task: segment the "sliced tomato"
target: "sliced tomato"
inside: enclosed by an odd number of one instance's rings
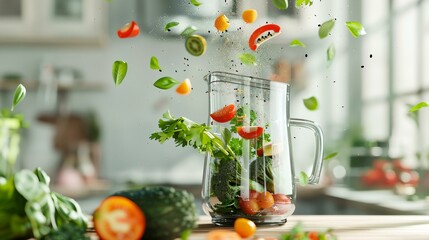
[[[145,215],[135,203],[125,197],[115,196],[111,196],[102,201],[102,202],[95,212],[93,217],[95,230],[99,237],[104,240],[136,240],[142,238],[146,225]]]
[[[268,210],[274,214],[279,215],[285,214],[291,210],[291,201],[289,197],[284,194],[273,194],[274,201],[274,205]]]
[[[247,139],[251,139],[259,137],[263,132],[263,127],[257,126],[239,126],[235,129],[237,129],[237,132],[242,138]]]
[[[236,113],[236,108],[234,104],[230,104],[210,114],[211,118],[217,122],[222,123],[228,122],[232,120],[234,117]]]
[[[265,25],[260,27],[255,30],[251,35],[248,41],[249,47],[250,49],[254,51],[263,43],[267,40],[272,38],[280,34],[281,30],[280,26],[276,24],[267,24]]]
[[[127,38],[134,37],[138,35],[140,31],[140,29],[136,22],[135,21],[131,21],[131,22],[126,24],[119,30],[117,32],[119,38]]]

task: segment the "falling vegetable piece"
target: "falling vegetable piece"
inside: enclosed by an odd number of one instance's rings
[[[223,13],[216,18],[214,25],[217,30],[221,32],[222,32],[228,29],[229,25],[230,25],[229,20]]]
[[[298,8],[305,6],[311,6],[313,4],[313,0],[296,0],[295,3],[295,7]]]
[[[192,87],[191,83],[189,79],[185,79],[176,89],[176,92],[181,95],[187,95],[191,92],[192,88]]]
[[[234,117],[236,113],[236,108],[234,104],[230,104],[210,114],[210,117],[217,122],[222,123],[228,122],[232,120]]]
[[[258,15],[256,10],[254,9],[247,9],[242,12],[242,18],[244,22],[248,23],[252,23],[256,20]]]
[[[320,26],[318,34],[319,34],[319,38],[322,39],[328,36],[332,29],[334,28],[335,24],[335,19],[331,19],[325,22]]]
[[[205,53],[207,44],[205,38],[199,35],[194,35],[187,37],[185,44],[186,49],[188,52],[189,53],[194,56],[200,56]]]
[[[249,46],[250,49],[254,51],[263,43],[267,40],[272,38],[280,34],[281,30],[279,25],[275,24],[266,24],[256,29],[251,35],[248,42]],[[262,35],[266,33],[267,31],[267,35]]]
[[[324,157],[323,160],[328,160],[337,156],[338,154],[338,152],[334,152],[334,153],[329,154]]]
[[[190,0],[190,3],[193,5],[198,7],[199,6],[203,4],[201,3],[196,0]]]
[[[237,132],[242,138],[247,139],[253,139],[258,137],[262,135],[263,131],[263,127],[259,126],[239,126],[237,127],[236,128]]]
[[[170,29],[180,24],[178,23],[180,22],[176,22],[172,21],[174,22],[170,22],[166,24],[164,28],[165,32],[171,31],[170,30]]]
[[[154,56],[152,56],[150,60],[150,68],[154,70],[161,70],[160,66],[159,65],[158,59]]]
[[[138,240],[142,237],[146,227],[146,219],[144,214],[135,203],[127,198],[119,196],[111,196],[102,201],[102,202],[95,212],[93,217],[95,230],[100,239],[121,239]]]
[[[193,33],[197,31],[197,28],[194,26],[189,26],[185,29],[184,29],[180,35],[184,37],[188,37],[192,35]]]
[[[153,85],[158,88],[160,89],[167,90],[180,83],[178,81],[172,78],[167,76],[168,77],[164,77],[160,78],[156,81],[155,81]]]
[[[289,45],[291,47],[301,47],[305,48],[307,46],[299,40],[297,39],[295,39],[291,41]]]
[[[429,103],[427,102],[421,102],[411,107],[409,110],[410,113],[415,112],[421,109],[422,108],[429,107]]]
[[[317,110],[318,106],[318,102],[316,98],[313,96],[311,97],[303,100],[304,104],[307,109],[312,111]]]
[[[328,62],[332,62],[333,58],[334,59],[336,52],[334,44],[331,44],[327,50],[327,58]]]
[[[255,55],[254,55],[250,53],[244,53],[240,55],[239,54],[239,58],[242,63],[246,65],[257,65],[256,63],[256,59]]]
[[[135,21],[131,21],[131,22],[124,25],[121,29],[117,31],[117,34],[119,38],[129,38],[134,37],[138,35],[140,31],[140,29],[136,22]]]
[[[286,10],[288,7],[288,1],[286,0],[272,0],[273,5],[278,9],[282,10]]]
[[[308,184],[309,182],[309,178],[307,174],[305,172],[301,171],[299,175],[299,183],[304,186]]]
[[[363,35],[366,35],[366,32],[364,28],[361,23],[353,21],[349,21],[351,22],[346,22],[346,25],[351,33],[355,38],[357,38]]]
[[[11,111],[14,111],[14,108],[25,98],[26,92],[26,88],[21,84],[19,84],[15,90],[14,94],[13,101],[11,108]]]
[[[117,60],[119,61],[115,61],[112,68],[112,73],[114,81],[116,86],[120,85],[124,79],[127,73],[127,62]]]

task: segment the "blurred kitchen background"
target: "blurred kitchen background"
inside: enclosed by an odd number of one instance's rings
[[[18,167],[31,169],[40,166],[53,177],[55,189],[77,199],[89,213],[105,195],[122,185],[167,184],[185,188],[199,196],[204,156],[189,148],[177,148],[170,142],[162,145],[148,138],[157,128],[158,119],[168,109],[176,116],[184,116],[202,123],[207,122],[208,108],[207,84],[202,78],[210,71],[224,71],[269,78],[275,74],[292,85],[291,117],[310,119],[319,123],[325,134],[325,153],[339,153],[325,162],[324,173],[320,186],[298,188],[297,214],[429,214],[429,204],[422,190],[429,189],[424,170],[429,166],[429,109],[423,108],[415,113],[409,113],[410,106],[429,99],[429,17],[429,0],[315,1],[312,7],[296,9],[293,1],[289,1],[289,9],[285,11],[275,10],[270,1],[202,0],[199,8],[189,5],[188,0],[0,0],[0,107],[9,107],[16,84],[21,83],[27,87],[27,97],[14,111],[23,115],[30,127],[23,130]],[[282,28],[282,34],[264,43],[255,54],[258,60],[258,66],[240,66],[237,55],[247,50],[247,39],[253,29],[267,22],[278,23]],[[312,164],[313,136],[295,128],[293,136],[296,171],[309,171]],[[197,33],[207,38],[207,52],[199,58],[187,53],[180,32],[189,25],[197,26]],[[191,95],[182,96],[153,87],[153,82],[164,75],[180,80],[190,78],[193,88]],[[115,60],[128,61],[128,73],[121,86],[114,86],[111,67]],[[118,39],[116,31],[133,19],[140,25],[141,33],[137,38]],[[227,33],[218,33],[213,26],[214,19],[222,12],[230,18],[231,26]],[[360,38],[354,38],[345,25],[345,21],[360,21],[368,34]],[[321,40],[317,34],[320,24],[332,18],[336,18],[336,25],[330,36]],[[258,9],[257,23],[246,25],[241,19],[241,11],[250,8]],[[301,100],[312,96],[319,100],[319,110],[308,111]],[[162,72],[151,70],[148,63],[152,55],[158,58]],[[288,45],[292,39],[300,39],[307,48],[293,48]],[[335,58],[331,63],[327,59],[327,48],[335,45]],[[181,23],[166,33],[163,26],[171,20]]]

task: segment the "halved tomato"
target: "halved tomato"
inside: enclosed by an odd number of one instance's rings
[[[131,21],[131,22],[126,24],[119,30],[117,32],[119,38],[127,38],[134,37],[138,35],[140,30],[139,27],[135,21]]]
[[[239,126],[235,129],[237,129],[237,132],[242,138],[247,139],[251,139],[259,137],[263,132],[263,127],[257,126]]]
[[[145,215],[136,204],[127,198],[118,196],[111,196],[102,201],[99,207],[95,212],[93,217],[95,230],[99,237],[104,240],[136,240],[142,238],[146,225]]]
[[[210,114],[211,118],[217,122],[222,123],[224,123],[232,120],[234,117],[236,113],[236,108],[234,104],[230,104]]]

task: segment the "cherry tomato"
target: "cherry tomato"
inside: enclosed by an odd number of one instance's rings
[[[131,21],[131,22],[124,25],[121,29],[117,31],[117,34],[119,38],[127,38],[134,37],[138,35],[140,30],[139,27],[135,21]]]
[[[274,202],[275,203],[271,208],[270,212],[271,212],[274,214],[281,215],[287,213],[291,208],[291,201],[289,197],[283,194],[273,194]]]
[[[395,186],[398,182],[398,178],[396,174],[393,170],[389,169],[387,170],[385,170],[383,176],[383,182],[382,182],[384,186],[391,187]]]
[[[275,24],[267,24],[265,25],[260,27],[255,30],[251,35],[248,41],[249,47],[251,50],[255,51],[259,46],[261,44],[267,40],[279,34],[280,34],[280,26],[279,26]],[[266,36],[262,35],[267,32],[268,32]]]
[[[273,196],[270,192],[266,191],[258,195],[257,200],[259,207],[263,209],[271,208],[274,204],[274,200]]]
[[[143,235],[146,225],[145,215],[135,203],[125,197],[115,196],[111,196],[102,201],[102,202],[94,214],[94,228],[100,239],[107,240],[135,240],[140,239]]]
[[[232,120],[234,117],[236,113],[236,108],[234,104],[230,104],[210,114],[211,118],[217,122],[222,123],[228,122]]]
[[[244,199],[240,197],[239,202],[240,207],[241,209],[245,214],[252,215],[257,214],[255,213],[259,212],[260,208],[257,201],[259,194],[257,191],[251,190],[249,192],[249,199]]]
[[[220,230],[213,230],[209,232],[207,236],[207,240],[240,240],[242,239],[239,234],[233,231],[218,229]]]
[[[366,186],[371,186],[379,184],[382,181],[383,177],[383,173],[381,170],[371,169],[370,169],[361,176],[362,183]]]
[[[237,132],[242,138],[247,139],[251,139],[259,137],[263,132],[263,127],[257,126],[239,126],[235,129],[237,129]]]
[[[309,232],[308,233],[308,239],[311,240],[319,240],[319,233],[315,231],[311,231]]]
[[[256,226],[254,222],[245,218],[237,218],[234,223],[234,228],[235,232],[239,234],[240,236],[244,238],[248,238],[253,236],[256,230]]]

